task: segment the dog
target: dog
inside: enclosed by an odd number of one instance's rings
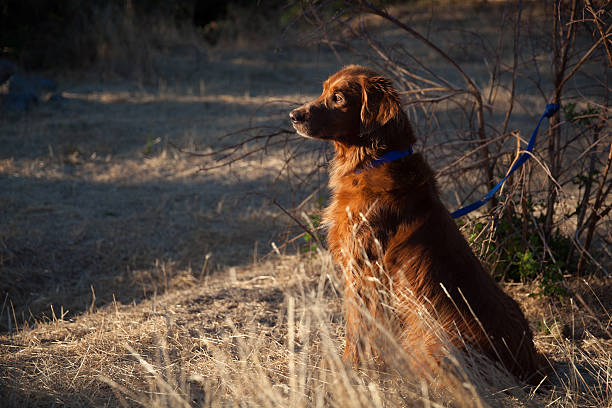
[[[323,215],[328,227],[328,245],[334,259],[344,270],[346,310],[346,341],[344,359],[357,365],[360,360],[377,357],[381,342],[377,327],[383,324],[404,348],[412,351],[417,343],[423,345],[430,355],[438,355],[441,345],[437,336],[420,322],[413,305],[402,301],[407,293],[430,310],[452,343],[460,349],[474,348],[502,364],[514,375],[533,383],[542,379],[546,359],[535,350],[532,332],[518,304],[499,287],[474,254],[440,199],[434,173],[421,154],[412,152],[415,137],[399,96],[389,80],[369,69],[351,64],[329,77],[323,84],[323,92],[317,99],[290,112],[291,122],[300,136],[333,142],[335,152],[331,162],[329,183],[332,193],[331,203]],[[386,307],[390,302],[394,311],[390,316]]]

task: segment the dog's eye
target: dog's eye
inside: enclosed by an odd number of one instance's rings
[[[335,103],[340,104],[344,102],[344,99],[342,95],[338,93],[335,93],[332,98]]]

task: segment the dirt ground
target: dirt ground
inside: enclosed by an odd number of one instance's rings
[[[238,265],[272,251],[270,243],[282,230],[286,220],[279,220],[279,211],[271,207],[270,198],[276,198],[288,207],[305,194],[276,176],[283,163],[281,154],[244,160],[230,169],[202,172],[198,169],[211,163],[211,159],[186,156],[168,143],[205,153],[232,141],[219,138],[243,127],[285,123],[291,101],[301,101],[317,92],[320,82],[334,66],[297,61],[275,53],[214,51],[195,48],[160,57],[160,84],[141,89],[128,80],[96,83],[89,79],[59,81],[65,102],[43,104],[25,115],[3,118],[0,131],[2,202],[2,289],[15,304],[15,313],[21,317],[50,311],[48,306],[60,298],[71,314],[83,311],[91,297],[92,286],[101,302],[115,298],[128,302],[150,292],[148,274],[169,262],[201,272],[209,253],[205,274],[217,269],[218,265]],[[127,275],[143,274],[142,289]]]
[[[329,47],[280,42],[276,38],[267,43],[237,47],[209,47],[190,42],[151,56],[154,77],[127,80],[91,71],[50,73],[60,86],[63,101],[44,103],[24,115],[3,114],[0,120],[0,262],[3,272],[0,287],[21,322],[62,307],[73,313],[85,311],[94,290],[99,303],[117,299],[127,302],[149,295],[158,285],[147,283],[168,264],[177,265],[171,269],[209,272],[228,265],[239,265],[271,252],[270,242],[286,240],[284,226],[295,225],[272,202],[292,209],[318,187],[319,206],[326,201],[325,157],[305,156],[293,162],[289,178],[285,158],[292,153],[292,144],[276,146],[225,167],[203,172],[201,168],[217,164],[214,157],[192,157],[177,150],[174,146],[205,154],[249,137],[255,133],[232,133],[244,128],[272,126],[292,130],[286,115],[293,107],[319,94],[322,81],[346,63],[368,63],[367,56],[333,52]],[[461,33],[467,22],[486,22],[495,18],[487,13],[472,16],[476,9],[459,7],[452,16],[441,16],[439,22],[450,26],[434,30],[427,9],[414,12],[420,29],[446,45],[469,73],[485,83],[488,69],[464,46],[468,39],[444,35],[451,25]],[[433,133],[427,128],[430,118],[413,117],[420,141],[416,147],[428,155],[436,170],[463,153],[463,148],[445,147],[437,142],[453,140],[464,131],[448,107],[438,106],[438,119],[444,124]],[[536,90],[527,81],[519,83],[520,97],[514,110],[511,126],[528,134],[536,121],[540,104]],[[419,59],[451,78],[454,74],[438,58],[395,30],[386,29],[379,34],[391,43],[403,39],[402,46],[412,47]],[[485,188],[458,191],[443,188],[442,192],[450,208],[456,208]],[[507,95],[502,93],[490,111],[494,118],[503,117]],[[488,23],[479,28],[481,35],[495,36],[498,26]],[[299,144],[318,150],[320,143],[300,139]],[[566,187],[565,200],[572,201],[572,183]],[[7,329],[8,320],[1,319],[0,328]],[[455,183],[451,174],[443,183]],[[305,174],[315,171],[305,182]]]
[[[158,353],[160,341],[172,342],[170,361],[182,361],[185,370],[204,376],[217,365],[203,357],[211,344],[245,328],[265,340],[269,369],[281,388],[285,377],[283,347],[287,346],[287,317],[288,295],[305,298],[318,287],[325,255],[313,262],[311,253],[295,255],[296,247],[281,244],[300,232],[272,200],[290,209],[302,202],[317,186],[325,198],[325,168],[318,169],[308,183],[283,175],[287,146],[272,147],[263,155],[254,155],[228,167],[200,171],[216,163],[212,157],[195,157],[178,151],[174,145],[203,154],[240,140],[245,134],[223,136],[251,126],[280,126],[289,129],[288,112],[294,106],[319,94],[321,81],[345,63],[360,61],[356,58],[338,61],[332,51],[323,47],[298,48],[265,46],[233,49],[203,47],[195,43],[155,55],[155,80],[100,79],[98,73],[78,72],[55,74],[64,100],[42,104],[26,114],[0,116],[0,291],[3,295],[0,317],[0,363],[1,393],[12,405],[117,405],[121,387],[147,391],[147,378],[129,384],[114,369],[138,371],[139,364],[122,347],[127,343],[150,361],[164,360]],[[609,335],[610,282],[597,280],[576,290],[593,313],[568,314],[548,328],[558,311],[586,310],[583,305],[556,303],[529,297],[529,287],[507,287],[528,313],[543,350],[547,339],[569,333],[582,348],[611,347],[601,355],[609,356],[612,345]],[[324,284],[332,337],[342,349],[342,303],[330,279]],[[517,127],[529,127],[535,116],[536,96],[526,94],[522,105],[517,107]],[[194,406],[209,400],[215,392],[222,394],[225,384],[206,382],[205,393],[191,395]],[[307,174],[315,165],[304,156],[294,174]],[[552,345],[548,350],[550,358],[564,358]],[[282,257],[273,250],[272,241],[281,247]],[[303,141],[308,146],[317,147],[317,141]],[[130,405],[139,399],[129,397]]]

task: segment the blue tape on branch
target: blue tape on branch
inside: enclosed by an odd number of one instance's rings
[[[534,146],[540,125],[545,118],[549,118],[555,114],[560,108],[559,104],[547,104],[545,111],[539,120],[532,134],[526,150],[513,165],[504,178],[494,187],[480,200],[457,210],[451,213],[452,218],[457,218],[467,214],[475,210],[483,205],[490,200],[501,187],[511,174],[521,166],[529,158]]]

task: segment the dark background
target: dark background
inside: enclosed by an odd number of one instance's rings
[[[123,19],[129,19],[137,27],[142,27],[159,21],[185,29],[194,29],[209,43],[217,42],[222,25],[218,22],[232,18],[236,11],[246,14],[254,13],[265,16],[268,21],[280,23],[279,16],[292,10],[287,1],[279,0],[234,0],[229,2],[221,0],[93,0],[89,1],[73,0],[0,0],[0,57],[10,58],[26,69],[37,69],[55,67],[81,67],[93,62],[99,57],[100,46],[107,40],[101,26],[109,23],[114,24]]]

